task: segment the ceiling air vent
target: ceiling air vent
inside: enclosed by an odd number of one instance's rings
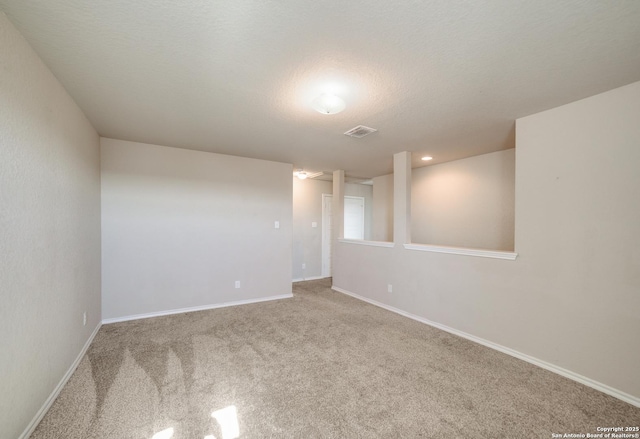
[[[360,125],[351,129],[344,133],[345,135],[357,138],[361,138],[366,136],[377,131],[377,129],[372,128],[361,125]]]

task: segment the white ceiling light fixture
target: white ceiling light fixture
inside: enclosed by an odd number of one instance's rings
[[[429,161],[433,159],[433,157],[429,156],[425,156],[420,159],[423,161]]]
[[[343,99],[337,96],[330,94],[323,93],[312,101],[312,107],[317,111],[324,114],[335,114],[339,113],[345,109],[346,105]]]
[[[293,174],[297,175],[295,176],[301,180],[308,178],[308,174],[304,171],[300,170],[301,171],[297,171]]]

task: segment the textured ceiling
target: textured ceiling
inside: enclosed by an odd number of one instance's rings
[[[393,152],[412,150],[420,166],[419,155],[432,154],[435,163],[514,147],[514,122],[517,118],[640,80],[640,1],[634,0],[505,0],[469,1],[261,0],[0,0],[0,6],[72,95],[102,136],[286,162],[312,170],[344,169],[348,175],[370,177],[390,172]],[[348,108],[338,115],[321,115],[310,108],[310,101],[328,88],[344,98]],[[377,133],[359,140],[341,134],[361,123],[378,129]]]

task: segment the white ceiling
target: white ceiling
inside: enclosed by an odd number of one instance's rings
[[[465,1],[265,0],[0,0],[0,6],[73,96],[101,136],[286,162],[312,170],[344,169],[348,175],[370,177],[391,172],[393,152],[414,151],[418,166],[421,154],[433,155],[433,164],[514,146],[514,119],[640,80],[640,0],[469,0]],[[309,102],[329,86],[348,103],[346,110],[338,115],[322,115],[311,109]],[[359,124],[377,128],[378,132],[359,140],[341,134]]]

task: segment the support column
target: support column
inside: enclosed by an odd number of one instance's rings
[[[394,153],[394,244],[400,244],[411,243],[411,152],[406,152]]]
[[[344,191],[345,186],[344,181],[344,170],[337,170],[333,172],[333,184],[332,207],[332,220],[331,233],[331,273],[333,274],[334,270],[335,252],[337,244],[337,240],[344,237]]]
[[[338,170],[333,172],[333,185],[332,208],[332,239],[334,240],[344,237],[344,170]]]

